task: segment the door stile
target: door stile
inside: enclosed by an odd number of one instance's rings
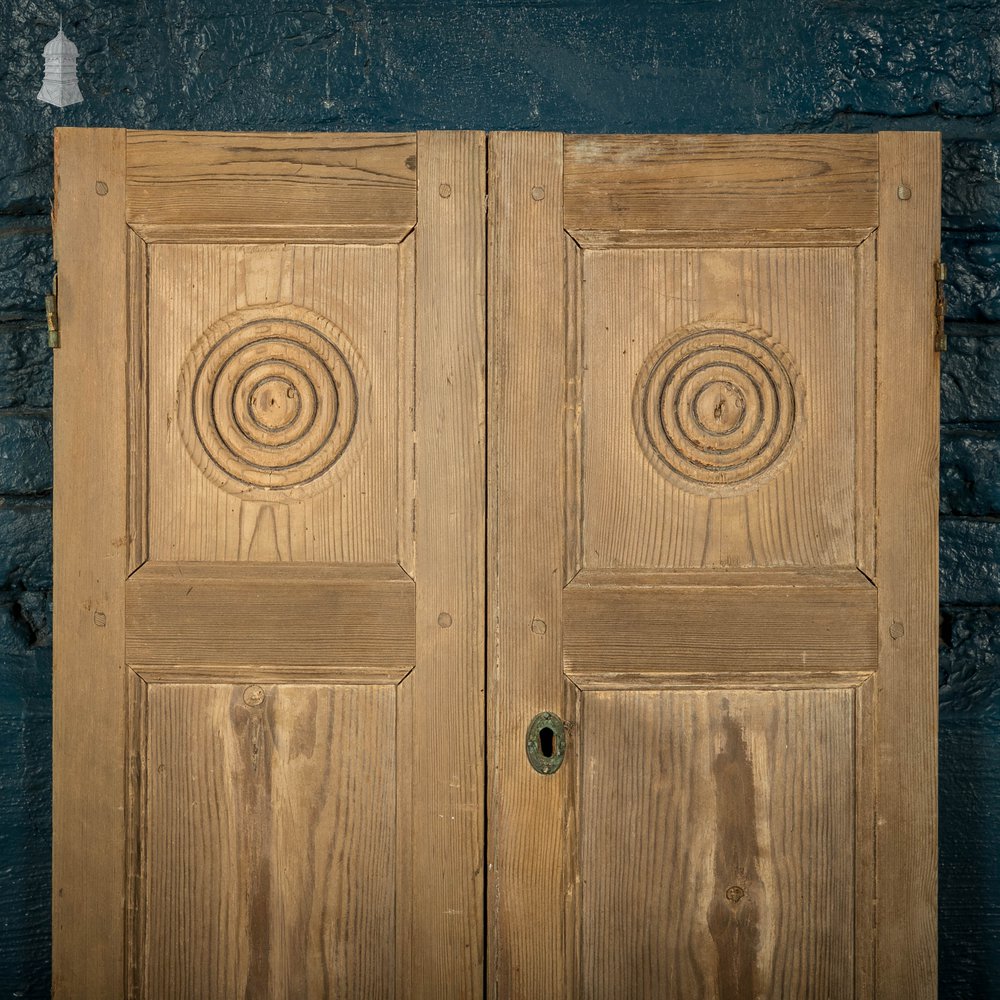
[[[568,719],[572,716],[573,686],[563,678],[561,663],[562,586],[565,569],[564,438],[565,398],[551,389],[565,382],[564,260],[566,240],[562,220],[562,135],[551,133],[491,133],[490,144],[489,225],[490,395],[489,499],[490,591],[488,844],[489,997],[500,998],[542,995],[573,995],[572,922],[563,918],[575,892],[566,847],[574,778],[571,749],[563,768],[551,775],[536,774],[525,756],[525,733],[534,715],[547,710]]]
[[[483,736],[484,724],[485,416],[485,137],[481,132],[420,133],[417,138],[418,176],[416,246],[416,340],[415,439],[416,459],[415,564],[417,585],[415,677],[424,679],[407,694],[412,730],[412,839],[410,865],[414,878],[409,920],[411,961],[407,996],[433,998],[478,996],[482,991],[484,787]]]
[[[938,560],[939,356],[934,347],[934,265],[940,241],[940,136],[936,133],[879,133],[879,216],[877,294],[877,490],[876,577],[879,588],[879,667],[876,677],[877,754],[877,831],[876,996],[933,998],[937,990],[937,651]],[[902,187],[909,188],[909,197],[900,197]]]
[[[127,566],[125,378],[127,281],[125,245],[125,130],[57,129],[55,135],[55,250],[59,271],[62,343],[55,353],[54,445],[53,558],[57,584],[53,597],[53,777],[52,970],[54,995],[113,997],[123,995],[125,819],[122,802],[125,785],[125,741],[124,588]],[[72,220],[72,225],[58,225],[59,216]]]

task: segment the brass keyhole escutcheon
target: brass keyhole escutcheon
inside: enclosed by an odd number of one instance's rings
[[[566,747],[565,724],[556,714],[543,711],[532,719],[526,734],[526,753],[531,766],[539,773],[544,775],[553,774],[563,763]]]

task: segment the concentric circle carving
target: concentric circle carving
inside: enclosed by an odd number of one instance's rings
[[[312,484],[339,461],[354,434],[358,417],[358,391],[354,367],[348,359],[349,348],[342,333],[326,319],[298,307],[256,308],[238,312],[214,324],[191,349],[182,370],[178,395],[179,419],[186,445],[198,465],[218,484],[233,492],[289,490]]]
[[[636,432],[647,458],[662,472],[688,487],[730,493],[752,488],[764,474],[773,471],[786,453],[800,413],[798,378],[787,352],[759,329],[729,325],[682,329],[659,345],[651,354],[639,374],[633,397],[633,414]]]

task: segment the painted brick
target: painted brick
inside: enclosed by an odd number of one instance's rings
[[[995,431],[963,431],[946,427],[941,439],[941,478],[940,511],[947,514],[1000,515],[1000,438]]]
[[[43,591],[51,590],[52,578],[51,507],[45,502],[21,502],[0,497],[0,589],[16,588]]]
[[[22,407],[50,408],[52,400],[52,352],[48,345],[46,324],[37,320],[0,324],[0,408]]]
[[[940,1000],[985,1000],[996,995],[997,942],[1000,938],[1000,853],[996,846],[1000,817],[1000,722],[994,719],[976,720],[944,718],[939,731],[939,909]]]
[[[37,494],[52,490],[52,425],[51,416],[45,412],[0,411],[0,494],[9,496],[14,495]]]
[[[1000,422],[1000,336],[964,336],[949,332],[947,350],[941,356],[941,418],[944,423]],[[993,433],[1000,433],[999,427]]]
[[[52,261],[51,231],[48,217],[0,218],[0,313],[16,314],[36,313],[44,309],[44,296],[50,290],[54,265]]]
[[[51,715],[22,711],[15,714],[0,713],[0,896],[0,998],[46,998],[50,995],[49,978],[51,863]]]
[[[26,618],[25,606],[20,603],[23,594],[6,594],[4,602],[0,604],[0,714],[30,711],[45,715],[50,711],[52,658],[50,633],[46,638],[49,646],[38,645],[39,636],[33,623]],[[41,606],[32,610],[30,606],[35,601],[28,599],[29,615],[41,610]],[[49,595],[37,595],[47,605]]]
[[[1000,521],[971,518],[941,517],[940,522],[940,599],[942,604],[981,605],[1000,605],[1000,573],[997,568],[1000,564]]]
[[[942,615],[941,643],[939,651],[940,703],[941,717],[969,718],[992,718],[1000,724],[1000,609],[948,609]]]
[[[990,114],[993,110],[991,87],[992,70],[989,46],[981,33],[992,20],[984,5],[947,9],[947,5],[927,2],[906,4],[905,14],[897,7],[876,10],[875,5],[817,5],[833,9],[827,26],[835,52],[834,64],[838,71],[834,89],[838,105],[869,114],[908,115],[931,111],[962,115]]]
[[[1000,271],[1000,233],[990,233],[966,235],[945,234],[942,239],[942,258],[948,265],[948,276],[946,284],[947,317],[953,320],[1000,322],[1000,282],[996,279]]]
[[[1000,141],[947,141],[943,146],[942,208],[944,225],[948,228],[960,230],[996,230],[1000,224]]]
[[[26,590],[15,592],[13,608],[16,618],[23,626],[31,648],[44,648],[52,646],[52,594],[47,591]]]

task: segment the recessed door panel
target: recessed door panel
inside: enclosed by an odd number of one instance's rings
[[[393,685],[168,683],[138,681],[138,753],[144,760],[143,806],[136,835],[145,847],[146,869],[135,902],[143,951],[141,995],[156,999],[182,996],[243,997],[389,996],[394,989],[396,833],[395,689]]]
[[[580,420],[580,562],[583,569],[781,566],[854,566],[871,548],[872,462],[870,423],[857,424],[859,398],[870,398],[874,377],[874,342],[866,333],[870,320],[857,306],[874,254],[871,237],[858,247],[575,250],[580,339],[577,347]]]
[[[579,705],[580,827],[579,831],[581,996],[685,999],[693,996],[844,997],[853,995],[855,968],[854,917],[859,887],[856,882],[855,759],[857,705],[863,721],[866,697],[849,688],[779,690],[583,690]]]

